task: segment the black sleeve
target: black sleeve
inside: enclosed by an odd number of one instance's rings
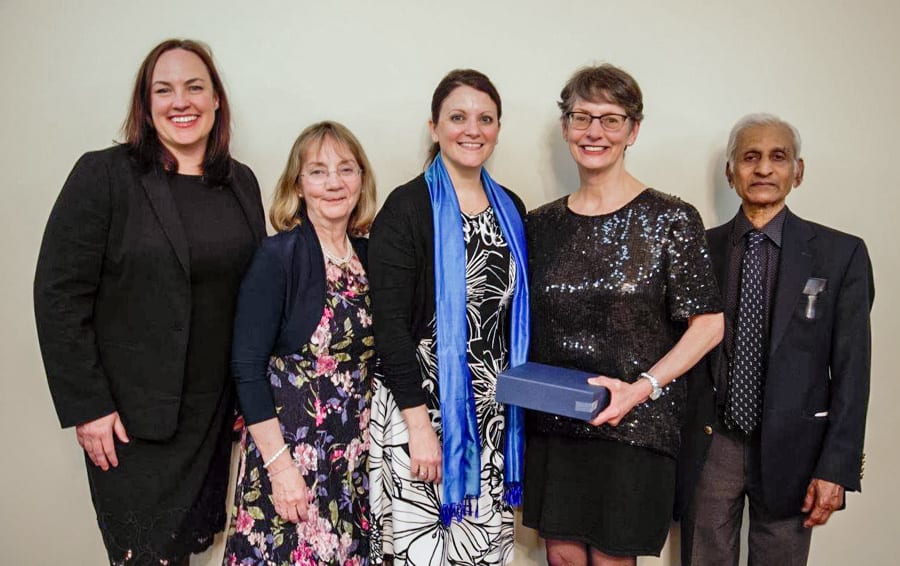
[[[236,307],[233,339],[231,368],[241,409],[248,425],[267,420],[276,416],[274,400],[267,376],[268,363],[280,331],[285,299],[286,273],[276,254],[265,243],[257,251],[241,284]]]
[[[384,384],[391,390],[398,405],[402,409],[422,405],[427,401],[422,386],[422,379],[416,355],[416,342],[412,334],[411,322],[417,279],[425,267],[417,263],[415,232],[416,215],[412,203],[395,192],[388,199],[374,221],[369,240],[369,262],[370,292],[372,297],[375,343],[382,365]]]
[[[44,234],[38,258],[34,284],[34,305],[38,337],[51,393],[61,426],[66,427],[90,421],[116,411],[107,376],[102,366],[97,344],[93,313],[101,278],[112,213],[110,172],[106,163],[97,153],[82,156],[69,175],[51,212]]]

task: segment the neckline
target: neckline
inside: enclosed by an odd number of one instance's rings
[[[324,244],[321,245],[322,251],[326,259],[331,261],[334,265],[343,265],[349,263],[353,256],[354,252],[349,236],[350,235],[345,234],[345,240],[347,248],[347,252],[344,257],[338,257],[331,252]]]
[[[571,193],[561,198],[562,205],[566,212],[574,216],[584,218],[601,218],[614,215],[630,207],[650,191],[652,190],[652,187],[645,187],[631,199],[615,210],[605,213],[592,215],[579,213],[571,209],[568,204]]]

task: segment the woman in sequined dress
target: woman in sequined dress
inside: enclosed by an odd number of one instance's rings
[[[524,422],[520,411],[495,402],[496,375],[510,364],[525,362],[528,329],[526,261],[524,253],[524,207],[517,196],[495,183],[483,166],[495,147],[500,129],[501,100],[492,82],[477,70],[455,70],[444,77],[433,94],[430,127],[434,143],[426,172],[391,193],[373,224],[371,275],[377,349],[383,365],[383,379],[377,380],[372,406],[371,496],[373,516],[372,561],[422,566],[507,564],[513,548],[513,505],[521,495],[521,453]]]
[[[646,186],[625,169],[625,150],[636,141],[643,116],[642,93],[631,75],[611,65],[579,69],[562,89],[560,104],[562,133],[579,172],[580,185],[575,192],[532,211],[527,219],[532,298],[531,361],[595,372],[592,383],[610,388],[611,404],[590,423],[537,412],[528,414],[528,448],[526,455],[524,525],[534,528],[545,538],[549,564],[635,565],[637,555],[658,555],[668,534],[674,497],[676,457],[686,389],[683,375],[722,338],[723,318],[700,217],[692,205]]]
[[[241,285],[237,306],[232,362],[238,396],[246,422],[232,518],[225,554],[225,564],[328,565],[354,566],[368,563],[368,484],[367,469],[370,386],[369,369],[374,353],[366,262],[366,234],[374,214],[376,200],[374,175],[362,147],[350,131],[336,122],[320,122],[301,132],[292,149],[270,212],[270,220],[279,233],[263,241]]]

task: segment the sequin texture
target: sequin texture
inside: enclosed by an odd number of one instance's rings
[[[579,369],[632,382],[670,350],[684,332],[689,316],[722,310],[700,215],[691,205],[653,189],[646,189],[622,208],[610,214],[591,216],[578,215],[567,208],[567,196],[532,211],[526,220],[531,276],[532,323],[530,360],[542,363]],[[536,412],[528,414],[528,430],[573,436],[606,438],[644,447],[672,456],[677,455],[686,389],[683,378],[666,385],[660,399],[639,404],[615,427],[604,425],[596,428],[582,421]]]

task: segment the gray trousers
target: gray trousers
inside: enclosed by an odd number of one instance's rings
[[[693,501],[682,520],[681,531],[682,566],[738,566],[740,554],[740,534],[745,500],[749,501],[748,566],[806,566],[812,530],[803,527],[803,516],[798,508],[797,515],[786,519],[770,517],[761,499],[759,452],[759,441],[745,441],[715,432],[713,436],[705,464],[695,490]]]

